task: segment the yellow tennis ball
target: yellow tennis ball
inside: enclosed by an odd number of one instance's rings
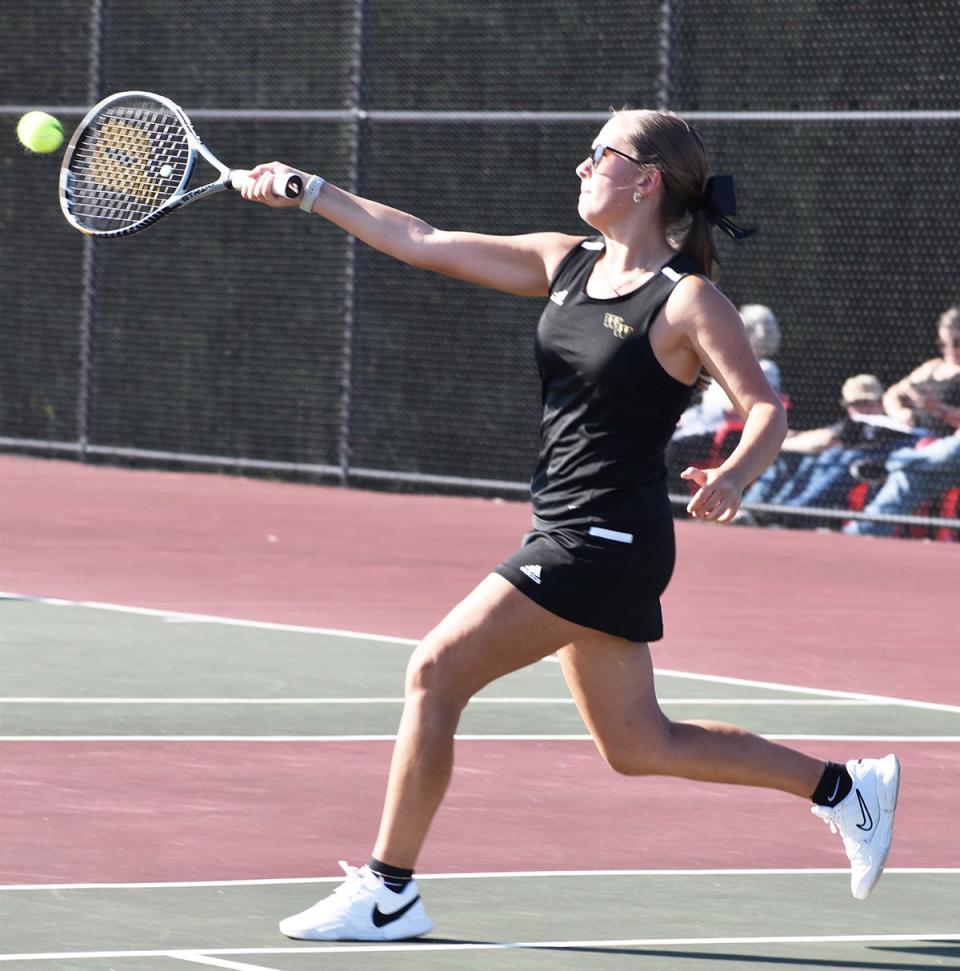
[[[63,144],[64,134],[61,123],[54,117],[42,111],[32,111],[23,115],[20,119],[17,126],[17,137],[24,146],[32,152],[44,154],[54,152]]]

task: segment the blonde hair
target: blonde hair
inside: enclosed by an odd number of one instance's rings
[[[739,311],[749,338],[750,343],[755,355],[759,358],[772,357],[778,353],[781,342],[781,331],[776,317],[773,312],[768,306],[757,304],[747,304],[740,307]]]
[[[622,124],[626,136],[636,150],[639,159],[660,170],[664,190],[662,195],[660,217],[671,245],[699,265],[711,280],[715,277],[716,251],[707,214],[700,206],[709,173],[709,167],[703,142],[690,124],[672,112],[624,109],[612,113]]]

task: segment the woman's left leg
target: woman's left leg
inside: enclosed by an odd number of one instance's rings
[[[663,713],[656,698],[650,653],[647,645],[611,637],[585,645],[570,644],[559,652],[563,672],[575,702],[604,759],[617,771],[629,775],[672,775],[694,780],[773,788],[809,799],[826,768],[824,762],[725,723],[700,720],[673,723]]]
[[[703,781],[772,788],[818,802],[813,811],[843,837],[844,848],[851,863],[851,891],[857,899],[867,897],[882,874],[892,839],[894,816],[899,791],[900,765],[893,753],[882,759],[850,760],[845,767],[829,764],[725,723],[704,720],[673,722],[663,714],[656,699],[649,647],[612,637],[566,645],[559,654],[566,681],[601,754],[614,770],[629,775],[659,774]]]

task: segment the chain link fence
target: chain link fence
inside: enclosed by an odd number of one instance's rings
[[[0,291],[0,448],[97,460],[239,469],[353,484],[523,495],[536,453],[540,401],[531,351],[538,304],[423,273],[366,249],[319,219],[247,206],[225,193],[125,240],[90,241],[73,232],[60,216],[56,192],[59,157],[29,156],[14,141],[15,118],[33,107],[49,110],[70,126],[101,96],[124,89],[154,90],[182,104],[215,154],[237,167],[277,157],[444,227],[508,234],[543,229],[580,233],[575,169],[611,106],[666,106],[695,122],[717,170],[736,174],[741,220],[761,231],[741,247],[720,239],[721,286],[734,303],[770,306],[782,335],[776,359],[793,429],[834,428],[832,449],[850,445],[840,390],[851,375],[872,374],[885,389],[924,363],[941,357],[937,391],[947,408],[960,406],[960,388],[936,322],[960,297],[954,261],[960,242],[956,175],[960,111],[960,6],[946,0],[852,2],[711,0],[434,0],[245,0],[191,4],[170,0],[25,0],[4,13],[1,66]],[[814,469],[832,457],[848,464],[833,488],[803,503],[777,502],[775,490],[746,505],[760,522],[833,528],[856,522],[899,534],[955,538],[958,463],[949,424],[930,428],[869,437],[864,452],[792,456],[777,473],[794,485],[800,460]],[[945,452],[924,495],[903,493],[895,510],[876,501],[925,440]],[[726,421],[696,444],[714,458],[735,441],[737,423]]]

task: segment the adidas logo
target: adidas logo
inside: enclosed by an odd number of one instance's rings
[[[556,304],[562,306],[568,294],[569,290],[563,290],[559,291],[553,291],[550,296],[550,300]]]
[[[537,565],[525,565],[520,568],[522,572],[536,583],[541,584],[541,567],[538,563]]]

